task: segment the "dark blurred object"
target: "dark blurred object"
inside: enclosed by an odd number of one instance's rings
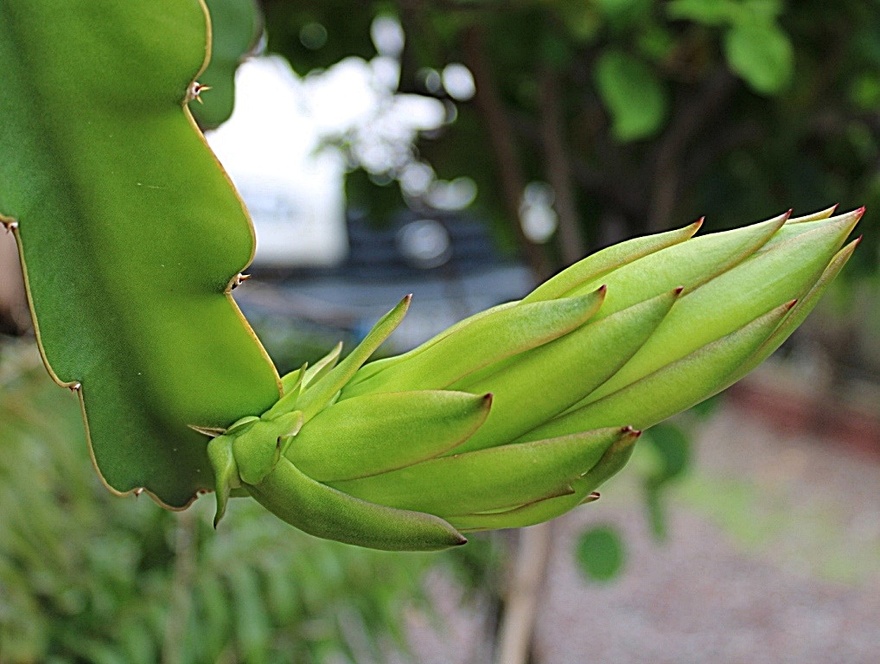
[[[33,329],[26,297],[17,248],[12,233],[0,231],[0,334],[15,336],[23,335]]]
[[[350,255],[342,270],[348,278],[368,279],[448,277],[484,270],[488,267],[498,267],[501,263],[486,225],[476,219],[459,214],[432,210],[423,211],[405,210],[396,215],[387,227],[372,226],[366,217],[356,212],[350,215],[349,228]]]

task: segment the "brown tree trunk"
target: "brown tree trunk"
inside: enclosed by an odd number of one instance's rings
[[[565,146],[565,124],[561,100],[560,84],[557,71],[546,65],[541,71],[539,80],[540,92],[540,128],[547,179],[554,192],[555,198],[554,207],[558,217],[557,241],[563,266],[568,266],[584,256],[586,249],[578,217],[574,190],[572,184],[571,164]]]
[[[486,128],[497,169],[497,175],[506,213],[524,256],[537,281],[549,275],[550,271],[543,248],[529,240],[525,235],[520,220],[520,205],[525,185],[525,177],[521,161],[516,148],[514,131],[500,96],[486,51],[483,26],[474,25],[466,31],[464,37],[464,51],[466,62],[474,77],[476,90],[474,102]]]

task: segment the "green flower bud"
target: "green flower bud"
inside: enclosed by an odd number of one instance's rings
[[[594,490],[625,465],[642,430],[726,388],[772,353],[803,320],[859,242],[841,248],[864,210],[833,216],[831,209],[794,220],[785,215],[740,229],[693,238],[700,222],[680,230],[631,240],[596,253],[555,276],[519,302],[505,304],[462,321],[409,353],[361,366],[404,317],[409,298],[382,319],[359,347],[337,364],[339,347],[311,369],[304,367],[283,379],[284,396],[260,418],[249,418],[212,441],[209,450],[217,478],[218,519],[232,490],[244,490],[286,521],[318,536],[383,549],[431,550],[464,543],[462,532],[526,526],[548,520],[598,497]]]

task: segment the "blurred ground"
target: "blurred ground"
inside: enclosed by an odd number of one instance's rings
[[[669,493],[669,540],[662,544],[652,540],[632,468],[604,487],[602,500],[555,522],[553,552],[540,603],[536,638],[537,664],[568,664],[577,662],[664,663],[873,664],[880,660],[880,461],[827,437],[765,420],[728,398],[721,410],[699,429],[696,468]],[[460,608],[458,591],[437,580],[438,605],[450,619],[444,634],[438,635],[423,618],[412,619],[415,660],[423,664],[489,662],[482,635],[480,607]],[[586,525],[613,522],[623,533],[627,547],[627,568],[619,578],[605,585],[587,581],[575,566],[572,553],[578,535]]]

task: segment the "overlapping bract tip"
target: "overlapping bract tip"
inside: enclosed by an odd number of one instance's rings
[[[770,355],[804,319],[859,242],[843,246],[864,209],[833,216],[834,208],[794,219],[788,214],[735,230],[693,237],[700,225],[628,241],[591,255],[538,287],[523,300],[502,305],[464,320],[408,353],[361,366],[403,319],[409,297],[383,318],[357,348],[338,364],[339,347],[310,369],[305,367],[284,378],[285,395],[267,412],[232,428],[212,443],[220,511],[231,489],[243,489],[290,524],[318,536],[381,549],[432,550],[465,543],[465,532],[533,525],[597,499],[596,489],[626,464],[642,430],[723,390]]]

